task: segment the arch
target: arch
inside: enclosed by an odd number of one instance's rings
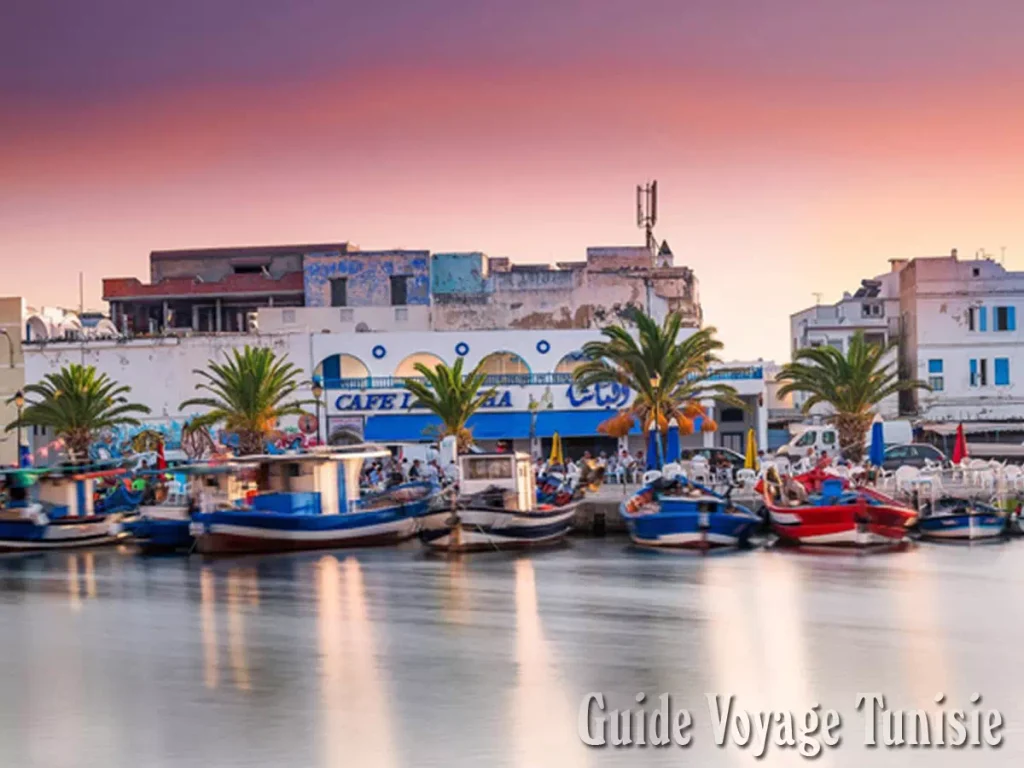
[[[395,370],[394,377],[417,377],[421,375],[415,368],[416,363],[421,363],[425,365],[429,368],[434,368],[439,364],[445,363],[441,358],[432,353],[422,352],[417,352],[408,356],[401,361]]]
[[[26,318],[26,340],[31,341],[43,341],[48,340],[51,336],[49,323],[41,316],[34,314]]]
[[[579,365],[587,360],[582,351],[576,350],[565,355],[560,359],[555,368],[555,373],[571,374]]]
[[[354,378],[370,378],[369,368],[358,358],[349,354],[342,353],[329,356],[322,361],[314,370],[314,377],[319,377],[325,381]]]
[[[509,351],[498,351],[485,356],[481,361],[481,371],[490,375],[528,375],[532,372],[524,359],[517,354]]]

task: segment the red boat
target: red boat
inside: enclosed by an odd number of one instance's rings
[[[842,482],[837,478],[822,483],[820,492],[812,495],[786,494],[780,490],[785,484],[766,483],[764,493],[765,505],[769,511],[772,529],[782,542],[790,544],[842,546],[864,546],[880,544],[892,544],[905,538],[908,529],[916,520],[916,512],[891,498],[868,488],[845,489]]]

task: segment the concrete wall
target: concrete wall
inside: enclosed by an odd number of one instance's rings
[[[431,291],[434,295],[465,294],[481,294],[493,291],[493,285],[488,279],[488,259],[486,255],[478,252],[469,253],[435,253],[431,255]]]
[[[308,307],[331,306],[330,279],[338,277],[347,278],[347,307],[391,306],[391,276],[408,275],[407,294],[407,305],[430,305],[430,254],[426,251],[360,251],[311,254],[306,256],[304,264],[305,302]]]
[[[18,455],[16,432],[6,432],[6,426],[17,418],[16,406],[6,404],[25,383],[25,371],[22,344],[23,320],[25,309],[24,301],[19,297],[2,297],[0,301],[0,330],[6,331],[6,336],[0,333],[0,465],[16,465]],[[24,442],[28,435],[23,435]]]
[[[257,313],[257,325],[261,334],[290,333],[351,333],[371,331],[419,331],[430,327],[431,307],[423,305],[400,306],[377,306],[342,308],[334,307],[274,308],[260,308]]]
[[[156,283],[166,278],[192,278],[199,277],[208,282],[217,282],[234,273],[234,265],[265,266],[271,277],[276,279],[287,273],[302,271],[303,255],[301,251],[288,254],[272,254],[246,253],[234,257],[228,254],[214,256],[200,252],[193,255],[185,253],[180,257],[151,259],[151,282]]]

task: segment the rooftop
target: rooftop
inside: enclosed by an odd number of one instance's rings
[[[293,254],[299,253],[336,252],[346,252],[358,250],[358,247],[346,242],[299,244],[285,245],[228,247],[171,250],[155,250],[150,253],[151,260],[200,259],[224,259]]]

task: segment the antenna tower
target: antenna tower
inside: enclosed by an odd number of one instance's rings
[[[653,232],[654,227],[657,221],[657,180],[644,185],[638,185],[636,190],[637,194],[637,226],[645,231],[645,245],[653,251],[657,247]]]

